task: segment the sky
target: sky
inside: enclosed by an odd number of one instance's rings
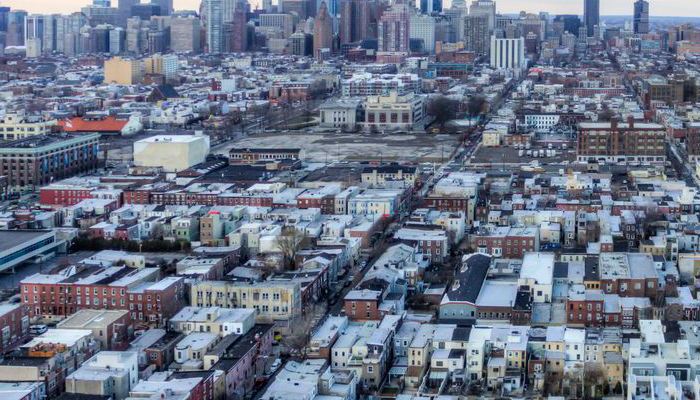
[[[503,13],[516,13],[522,10],[530,12],[548,11],[552,14],[582,14],[583,0],[497,0],[497,11]],[[0,5],[14,8],[23,9],[31,13],[69,13],[79,10],[83,5],[91,4],[92,0],[0,0]],[[650,15],[655,16],[687,16],[700,17],[700,8],[697,4],[698,0],[650,0]],[[601,0],[601,15],[632,15],[633,0]],[[183,9],[198,10],[201,0],[174,0],[174,9],[179,10]],[[261,0],[249,0],[254,8]],[[444,0],[447,6],[452,0]],[[114,7],[118,0],[112,0]]]

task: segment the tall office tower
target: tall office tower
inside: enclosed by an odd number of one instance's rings
[[[92,5],[91,5],[81,8],[81,12],[87,17],[89,22],[91,26],[95,26],[103,24],[117,25],[118,19],[118,9],[109,7],[99,7]]]
[[[599,25],[600,19],[600,0],[584,0],[584,25],[587,31],[587,37],[594,37],[594,27]]]
[[[309,4],[307,0],[280,0],[283,10],[279,12],[287,13],[291,13],[293,12],[297,14],[300,20],[305,20],[310,16],[309,9]]]
[[[142,3],[133,5],[130,13],[131,17],[138,17],[144,21],[149,21],[152,16],[157,16],[161,15],[161,10],[159,5],[152,3]]]
[[[223,50],[223,40],[222,42],[223,26],[222,0],[205,0],[204,6],[204,11],[206,15],[206,32],[207,48],[209,53],[221,53]]]
[[[24,37],[25,25],[27,16],[27,12],[23,10],[11,10],[9,14],[8,23],[7,46],[20,46],[24,45]]]
[[[554,19],[554,23],[563,23],[563,31],[559,33],[560,35],[567,31],[575,36],[578,35],[580,26],[581,26],[581,21],[577,15],[557,15]]]
[[[103,7],[111,7],[111,0],[93,0],[93,4],[94,6]]]
[[[44,16],[37,14],[32,14],[27,17],[25,21],[24,41],[27,43],[27,40],[32,39],[32,47],[33,51],[41,51],[41,42],[43,38],[44,32]]]
[[[644,0],[637,0],[634,4],[634,34],[644,34],[649,33],[649,5],[648,1]]]
[[[262,3],[262,11],[263,9],[265,13],[272,13],[273,9],[272,2],[271,0],[263,0]]]
[[[489,30],[493,30],[495,28],[496,10],[496,3],[491,0],[476,0],[471,3],[470,10],[470,15],[486,15],[488,18]]]
[[[126,31],[122,28],[118,27],[109,31],[109,53],[115,55],[125,52],[126,48]]]
[[[2,32],[6,32],[8,31],[9,19],[10,11],[11,11],[10,7],[0,7],[0,31]]]
[[[247,49],[247,13],[244,5],[244,1],[237,1],[236,8],[233,16],[232,25],[232,35],[230,39],[231,42],[230,51],[235,52],[245,52]]]
[[[173,6],[173,0],[151,0],[151,3],[154,4],[158,5],[160,7],[161,15],[164,16],[169,16],[174,11]]]
[[[442,12],[443,7],[442,0],[420,0],[420,9],[421,13],[428,14],[435,12]]]
[[[314,25],[313,53],[314,57],[320,57],[321,49],[329,49],[332,53],[333,49],[333,27],[332,18],[328,12],[325,0],[322,0],[321,6],[318,13],[315,18]]]
[[[370,0],[346,0],[340,3],[340,40],[341,44],[351,43],[361,41],[369,37],[370,33],[370,23],[373,12],[374,2]]]
[[[410,16],[409,20],[409,39],[418,40],[422,42],[422,48],[425,53],[431,54],[435,52],[436,23],[435,18],[429,15],[418,14]]]
[[[234,15],[236,7],[239,1],[240,0],[222,0],[222,8],[223,22],[226,23],[233,22]]]
[[[118,0],[117,7],[117,15],[118,13],[117,21],[120,26],[126,26],[126,20],[132,16],[131,13],[133,6],[139,4],[141,0]]]
[[[494,35],[491,36],[490,55],[490,64],[492,68],[503,69],[519,69],[525,67],[525,41],[523,37],[515,38],[498,38]]]
[[[188,52],[199,53],[201,50],[200,35],[200,22],[199,18],[191,17],[186,18],[172,18],[170,27],[171,43],[171,50],[175,52]]]
[[[382,13],[378,26],[378,51],[387,52],[409,52],[409,6],[402,0],[397,0],[391,8]]]
[[[126,20],[126,52],[137,53],[147,50],[147,33],[148,29],[147,27],[148,21],[143,21],[138,17],[133,17]]]
[[[463,36],[466,50],[472,51],[479,55],[484,55],[488,54],[489,46],[489,40],[488,17],[485,15],[467,15],[464,19],[464,32]]]

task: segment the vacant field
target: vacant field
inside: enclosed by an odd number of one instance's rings
[[[369,161],[438,162],[448,158],[458,142],[458,137],[454,135],[404,134],[357,134],[335,133],[304,133],[289,132],[260,134],[239,139],[216,150],[216,153],[225,154],[232,147],[284,148],[301,148],[304,152],[304,160],[311,162],[342,161]]]

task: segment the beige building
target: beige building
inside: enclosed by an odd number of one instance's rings
[[[367,167],[362,170],[362,182],[372,187],[381,187],[386,185],[391,182],[403,182],[409,186],[413,186],[415,183],[417,175],[417,168],[412,166],[404,166],[396,164],[374,167]]]
[[[136,352],[120,351],[103,351],[94,356],[66,378],[66,392],[87,395],[93,395],[108,396],[116,400],[120,400],[128,397],[130,391],[138,382],[138,358]]]
[[[20,114],[6,114],[0,118],[0,137],[5,140],[21,139],[27,137],[35,135],[44,135],[50,133],[53,126],[57,125],[57,120],[45,120],[42,118],[33,118]]]
[[[204,281],[191,284],[191,302],[193,306],[203,307],[248,308],[257,310],[256,320],[260,323],[279,323],[284,326],[301,312],[301,290],[299,282],[280,282],[266,281],[252,284],[248,283],[221,281]]]
[[[101,342],[101,348],[110,349],[121,343],[127,343],[132,330],[131,323],[131,318],[128,310],[102,310],[84,309],[78,311],[59,323],[56,327],[64,329],[88,329],[92,331],[95,339]]]
[[[209,137],[205,135],[159,135],[140,140],[134,143],[134,162],[136,166],[151,167],[162,167],[165,172],[178,172],[189,168],[197,164],[204,162],[209,151]]]
[[[419,122],[424,118],[424,101],[422,97],[413,93],[408,93],[404,95],[399,95],[397,91],[391,91],[388,95],[368,96],[364,104],[365,114],[365,119],[363,125],[364,129],[369,130],[410,130]]]
[[[172,330],[178,331],[187,334],[194,332],[208,332],[217,334],[223,337],[230,334],[241,335],[245,334],[252,328],[255,323],[255,310],[243,308],[224,308],[213,306],[211,307],[185,307],[170,319],[169,323]]]
[[[141,62],[139,60],[127,59],[117,56],[105,61],[104,66],[104,83],[114,83],[124,85],[131,85],[140,83],[143,75]]]
[[[488,130],[483,132],[482,139],[482,146],[487,147],[496,147],[500,146],[501,142],[501,133],[497,131],[493,130]]]

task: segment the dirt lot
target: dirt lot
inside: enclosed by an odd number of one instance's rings
[[[382,160],[386,161],[437,162],[447,159],[458,142],[458,135],[402,134],[356,134],[334,133],[296,133],[291,131],[286,133],[276,133],[258,134],[240,139],[215,151],[224,155],[232,147],[291,148],[302,148],[304,155],[304,159],[309,162]]]

